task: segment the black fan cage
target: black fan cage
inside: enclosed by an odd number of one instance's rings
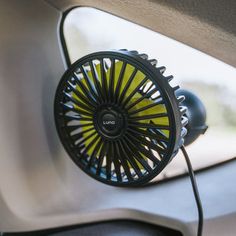
[[[186,132],[185,126],[188,121],[183,116],[187,109],[179,105],[184,98],[180,97],[176,98],[175,93],[179,86],[172,88],[169,83],[173,76],[164,76],[165,67],[156,67],[157,60],[149,60],[147,55],[132,51],[120,50],[122,51],[108,51],[93,53],[82,58],[70,66],[61,79],[56,92],[54,109],[56,126],[61,141],[70,157],[82,170],[94,178],[107,184],[121,186],[134,186],[146,183],[160,173],[177,152],[183,141],[183,137]]]

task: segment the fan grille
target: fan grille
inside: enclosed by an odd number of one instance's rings
[[[114,185],[134,185],[147,182],[159,173],[174,155],[181,140],[181,124],[176,126],[176,121],[180,121],[180,114],[177,100],[167,78],[162,75],[163,68],[156,69],[156,60],[148,61],[146,53],[139,56],[137,52],[117,51],[115,52],[102,52],[91,54],[74,63],[64,75],[58,87],[55,100],[55,114],[56,124],[62,143],[71,157],[80,168],[93,177],[103,182]],[[178,135],[180,140],[176,140]]]

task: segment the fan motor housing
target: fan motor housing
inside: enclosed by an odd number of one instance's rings
[[[159,174],[168,163],[176,154],[183,143],[183,138],[186,133],[184,126],[188,123],[183,115],[186,111],[186,107],[180,106],[184,96],[176,97],[175,92],[179,86],[172,88],[169,83],[173,76],[164,76],[165,67],[156,67],[157,60],[148,60],[148,56],[134,51],[120,50],[118,51],[103,51],[90,54],[73,63],[64,74],[58,86],[55,97],[54,110],[56,127],[62,144],[73,161],[85,172],[94,178],[107,184],[119,186],[135,186],[146,183]]]
[[[127,120],[125,116],[124,112],[121,111],[114,107],[107,105],[106,107],[96,112],[94,117],[94,121],[95,127],[100,134],[105,138],[112,139],[118,138],[125,132],[127,125]]]

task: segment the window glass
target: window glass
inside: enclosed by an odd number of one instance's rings
[[[198,169],[212,165],[236,157],[236,69],[216,59],[186,45],[155,32],[110,14],[91,8],[83,8],[73,9],[66,17],[63,30],[67,48],[71,62],[75,62],[76,60],[89,53],[104,50],[125,48],[129,50],[136,50],[142,53],[148,54],[150,58],[154,58],[158,60],[158,65],[167,67],[166,74],[171,74],[175,76],[174,81],[183,88],[188,89],[196,94],[204,102],[207,112],[207,123],[209,127],[206,133],[198,138],[194,143],[187,147],[187,150],[193,163],[194,169]],[[187,169],[180,152],[158,178],[163,178],[184,173]]]

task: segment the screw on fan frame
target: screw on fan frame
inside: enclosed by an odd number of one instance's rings
[[[166,67],[156,67],[157,60],[149,60],[147,54],[140,54],[136,51],[118,50],[120,51],[103,51],[90,54],[73,63],[64,74],[58,86],[55,97],[54,111],[56,127],[62,144],[71,158],[85,173],[104,183],[119,186],[135,186],[147,183],[160,173],[163,169],[176,154],[183,143],[183,138],[186,133],[185,126],[188,120],[183,116],[186,111],[185,107],[179,104],[184,100],[183,96],[176,97],[175,92],[179,87],[172,88],[169,83],[173,76],[163,76]]]

